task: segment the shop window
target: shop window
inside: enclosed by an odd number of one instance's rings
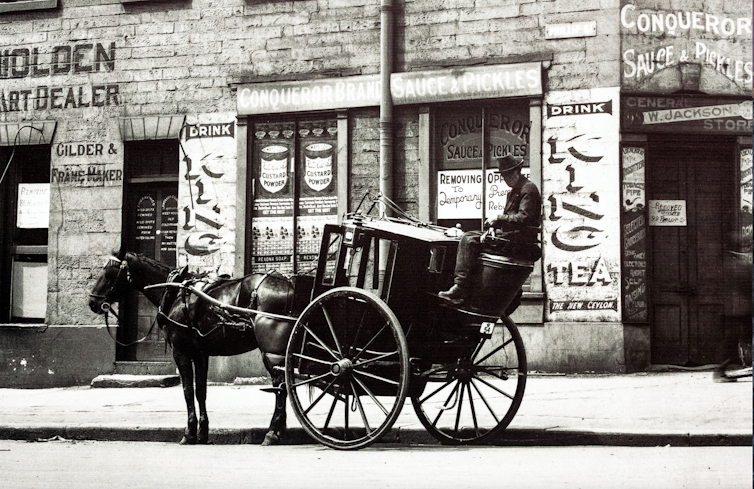
[[[52,9],[57,7],[57,0],[0,0],[0,13],[26,11],[48,9]]]
[[[0,259],[0,322],[23,323],[44,323],[47,301],[47,253],[50,193],[50,147],[46,145],[13,146],[0,148],[0,233],[0,248],[2,252]]]
[[[509,189],[497,172],[497,158],[510,154],[524,161],[522,173],[528,176],[530,172],[530,156],[529,139],[531,129],[528,102],[507,102],[499,104],[480,106],[445,106],[438,109],[435,122],[436,131],[435,144],[436,161],[437,209],[438,224],[451,227],[460,224],[464,231],[482,228],[482,224],[486,218],[502,213]]]
[[[325,223],[337,223],[338,202],[337,189],[337,118],[327,119],[309,119],[254,123],[251,131],[252,145],[252,204],[249,242],[252,272],[262,272],[273,269],[286,273],[303,273],[313,270],[316,266]]]

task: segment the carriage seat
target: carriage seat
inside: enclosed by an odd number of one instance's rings
[[[494,230],[490,228],[481,235],[480,242],[482,244],[481,255],[491,255],[504,257],[517,262],[523,262],[532,264],[542,257],[541,249],[536,238],[539,228],[527,228],[525,232],[502,232]]]

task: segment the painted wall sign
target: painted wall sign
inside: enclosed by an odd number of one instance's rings
[[[18,187],[18,200],[16,222],[18,228],[32,229],[43,228],[48,228],[49,224],[50,194],[50,185],[47,183],[20,183]]]
[[[623,241],[622,252],[622,288],[623,321],[628,322],[644,322],[648,321],[647,268],[647,218],[645,184],[645,149],[641,147],[624,147],[621,152],[622,184],[622,224],[621,228]]]
[[[177,213],[177,244],[179,255],[185,263],[195,269],[232,274],[234,269],[235,229],[233,223],[236,201],[235,196],[237,147],[235,137],[234,114],[220,113],[195,115],[193,120],[188,120],[182,136]],[[168,220],[166,232],[172,231],[172,201],[165,199],[162,220]],[[163,244],[168,247],[173,246],[170,240],[163,236]]]
[[[686,200],[649,200],[649,226],[687,226],[686,209]]]
[[[624,96],[622,100],[621,118],[624,129],[637,132],[705,133],[709,134],[748,135],[752,134],[752,100],[747,100],[731,102],[729,99],[706,97],[678,96]]]
[[[561,39],[568,38],[591,37],[596,36],[597,26],[596,21],[586,21],[582,22],[577,22],[545,25],[545,39]]]
[[[752,92],[752,23],[750,3],[731,4],[732,8],[716,11],[704,7],[719,4],[711,2],[703,2],[695,4],[701,10],[655,10],[656,2],[643,0],[623,0],[620,14],[622,53],[622,87],[627,90],[668,93],[680,90],[694,90],[711,94],[748,95]]]
[[[615,149],[618,144],[619,118],[610,111],[562,110],[567,107],[613,107],[618,102],[619,88],[549,92],[544,98],[548,108],[543,115],[543,198],[545,206],[543,225],[544,255],[548,257],[545,279],[548,299],[547,321],[620,321],[620,247],[619,196],[616,186],[619,181],[619,163]]]
[[[195,124],[186,126],[186,140],[196,138],[235,137],[235,122],[226,122],[222,123]]]
[[[54,110],[112,106],[120,105],[120,98],[119,85],[115,84],[107,85],[75,86],[61,87],[38,86],[33,89],[13,90],[0,90],[0,112],[20,112],[42,110]]]
[[[396,73],[391,76],[391,93],[395,105],[491,98],[537,95],[542,94],[542,76],[541,63],[510,64],[415,72]],[[245,115],[375,106],[380,104],[381,84],[379,75],[362,75],[351,77],[251,84],[239,86],[237,92],[237,107],[239,115]]]
[[[93,163],[91,164],[69,165],[64,165],[60,167],[51,169],[51,182],[62,186],[79,187],[97,187],[118,185],[122,184],[123,178],[123,174],[122,165],[99,163]]]

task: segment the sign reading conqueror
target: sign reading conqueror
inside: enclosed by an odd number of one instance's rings
[[[391,92],[394,104],[398,105],[507,97],[542,95],[542,83],[541,62],[527,63],[497,65],[440,70],[391,74]],[[297,81],[275,82],[241,85],[237,91],[237,109],[239,115],[248,115],[374,106],[380,104],[381,86],[380,75],[364,75],[350,77]]]

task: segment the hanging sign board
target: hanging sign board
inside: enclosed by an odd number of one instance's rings
[[[687,226],[686,209],[686,200],[649,200],[649,226]]]

